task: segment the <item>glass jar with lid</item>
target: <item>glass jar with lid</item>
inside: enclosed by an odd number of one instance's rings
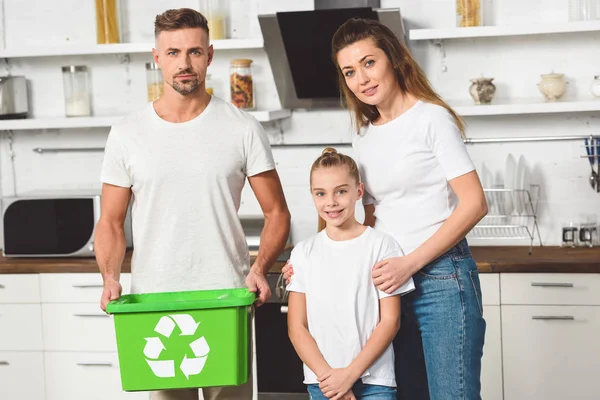
[[[147,101],[150,102],[155,101],[163,95],[163,80],[161,71],[158,65],[154,62],[147,62],[146,65],[147,96]]]
[[[99,44],[120,43],[119,18],[118,19],[119,9],[118,0],[95,0],[96,12],[97,43]]]
[[[87,66],[79,66],[71,65],[62,67],[63,82],[65,103],[65,116],[70,117],[87,116],[91,115],[90,96],[90,89]]]
[[[457,27],[470,27],[483,26],[483,13],[482,6],[483,0],[456,0],[456,9]]]
[[[230,82],[231,102],[240,109],[251,110],[255,108],[254,85],[252,74],[252,60],[248,59],[236,59],[231,61],[230,70]]]
[[[209,30],[209,36],[211,40],[219,40],[227,38],[227,16],[229,8],[227,0],[203,0],[201,6],[201,10],[205,10],[204,12],[207,19]]]

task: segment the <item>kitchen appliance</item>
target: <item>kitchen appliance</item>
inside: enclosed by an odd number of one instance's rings
[[[100,216],[100,194],[94,193],[55,193],[33,192],[19,196],[2,198],[3,233],[3,255],[7,257],[94,257],[94,238],[95,228]],[[131,219],[129,210],[124,225],[127,247],[132,247]]]
[[[263,37],[265,50],[268,56],[282,107],[292,109],[303,109],[340,107],[340,96],[337,84],[337,70],[331,59],[331,40],[336,30],[347,20],[354,17],[378,20],[392,30],[401,42],[405,43],[405,32],[399,8],[389,9],[376,8],[378,1],[358,0],[346,2],[345,8],[334,8],[341,3],[334,1],[315,0],[315,11],[285,12],[258,16]]]
[[[16,119],[27,118],[29,108],[27,86],[26,78],[23,76],[0,76],[0,119]]]

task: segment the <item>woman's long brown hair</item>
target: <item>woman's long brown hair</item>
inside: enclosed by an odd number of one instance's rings
[[[403,93],[408,93],[423,101],[441,106],[447,109],[454,119],[458,128],[463,136],[465,132],[465,124],[461,117],[434,91],[425,74],[412,56],[407,48],[388,27],[375,20],[352,18],[339,27],[332,39],[332,58],[338,73],[338,82],[341,92],[342,102],[350,111],[353,115],[353,120],[358,134],[364,126],[375,121],[380,117],[376,106],[366,104],[360,101],[348,87],[343,74],[337,61],[337,55],[339,51],[352,44],[361,40],[370,39],[386,54],[394,69],[399,86]]]

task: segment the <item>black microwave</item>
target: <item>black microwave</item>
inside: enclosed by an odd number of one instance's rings
[[[53,194],[49,195],[33,194],[2,198],[3,224],[3,255],[7,257],[94,257],[94,238],[95,228],[100,216],[101,198],[100,194]],[[128,212],[125,224],[125,235],[127,239],[127,247],[131,247],[132,242],[130,213]]]

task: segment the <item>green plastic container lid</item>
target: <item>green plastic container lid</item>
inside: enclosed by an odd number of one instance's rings
[[[254,303],[256,297],[255,293],[251,292],[246,288],[236,288],[234,289],[208,290],[173,292],[165,292],[141,294],[135,294],[125,295],[116,300],[109,302],[106,309],[110,314],[172,311],[221,308],[249,306]]]

